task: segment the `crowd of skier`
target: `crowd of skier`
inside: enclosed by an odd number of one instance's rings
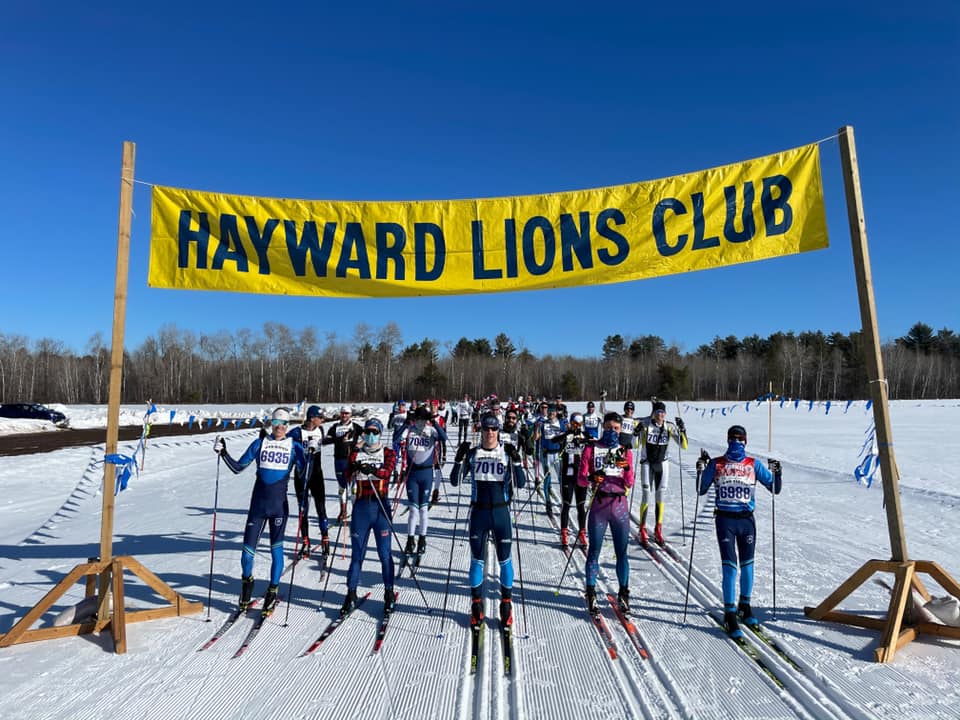
[[[499,568],[501,625],[509,627],[513,621],[514,503],[521,503],[516,490],[528,488],[526,503],[534,502],[559,531],[559,544],[569,556],[578,547],[586,552],[584,598],[589,612],[596,617],[600,550],[609,528],[614,550],[619,613],[631,613],[628,548],[637,472],[640,480],[639,541],[645,546],[650,542],[646,517],[653,508],[653,541],[664,546],[665,499],[669,484],[668,451],[672,442],[682,449],[689,447],[683,419],[666,420],[667,405],[654,397],[649,415],[637,418],[633,401],[626,401],[621,412],[606,409],[602,392],[599,413],[593,400],[587,403],[585,413],[569,413],[561,398],[501,402],[494,394],[480,400],[396,402],[386,422],[372,416],[356,422],[350,405],[341,407],[338,419],[324,431],[321,408],[308,406],[302,423],[291,429],[291,412],[278,407],[259,436],[234,460],[221,437],[215,441],[214,450],[234,474],[255,463],[256,475],[243,537],[239,614],[253,605],[254,557],[261,534],[269,526],[271,569],[261,611],[265,618],[277,605],[284,566],[283,544],[289,512],[287,493],[291,476],[299,503],[295,562],[316,553],[325,565],[331,551],[324,479],[320,460],[322,446],[331,444],[339,501],[338,526],[349,528],[351,554],[341,618],[356,608],[361,569],[372,533],[381,567],[386,617],[395,609],[396,579],[409,565],[412,579],[427,548],[430,508],[439,501],[442,483],[469,485],[468,529],[470,544],[469,587],[471,595],[470,626],[483,622],[482,588],[487,544],[492,538]],[[770,459],[767,466],[746,454],[747,432],[736,424],[728,430],[726,453],[714,459],[702,450],[696,464],[699,496],[714,488],[716,533],[721,559],[725,630],[734,638],[741,637],[740,623],[753,626],[759,623],[750,606],[757,532],[753,516],[757,483],[778,494],[781,487],[781,463]],[[404,490],[408,510],[405,545],[398,534],[397,501]],[[310,498],[321,536],[316,550],[310,540]],[[453,455],[452,471],[443,478],[449,448]],[[402,564],[398,572],[392,550],[396,541]],[[571,528],[571,510],[575,510],[575,527]]]

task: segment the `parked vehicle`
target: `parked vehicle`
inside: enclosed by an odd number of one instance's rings
[[[18,419],[35,419],[46,420],[53,423],[58,426],[64,427],[68,424],[67,418],[63,413],[51,409],[43,405],[35,403],[12,403],[0,405],[0,417]]]

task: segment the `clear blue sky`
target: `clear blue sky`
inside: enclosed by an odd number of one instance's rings
[[[946,0],[920,4],[842,2],[793,4],[513,2],[324,3],[116,3],[115,7],[69,3],[18,3],[3,10],[0,25],[0,206],[3,222],[1,279],[5,300],[0,333],[57,338],[79,351],[97,330],[110,337],[122,140],[137,142],[136,177],[145,182],[241,194],[320,199],[441,199],[541,193],[654,179],[764,155],[831,136],[842,124],[855,126],[881,335],[886,340],[903,334],[917,320],[960,331],[960,305],[956,291],[960,252],[956,222],[959,172],[960,3]],[[821,146],[831,246],[828,250],[734,267],[601,287],[434,299],[334,300],[150,289],[146,285],[150,208],[149,188],[136,186],[126,345],[132,348],[167,322],[199,333],[260,327],[268,319],[350,338],[358,320],[376,327],[395,319],[407,344],[429,336],[442,342],[506,333],[536,354],[597,355],[606,334],[657,334],[689,351],[719,335],[768,334],[777,330],[855,331],[860,325],[836,139]]]

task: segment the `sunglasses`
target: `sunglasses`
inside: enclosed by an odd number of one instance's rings
[[[481,431],[490,432],[497,432],[498,428],[489,427],[485,427],[481,429],[483,430]]]
[[[380,431],[373,429],[369,429],[365,431],[365,434],[376,436],[378,436],[381,434]]]
[[[288,425],[288,421],[275,419],[271,421],[272,426],[276,427],[279,426],[286,426]]]

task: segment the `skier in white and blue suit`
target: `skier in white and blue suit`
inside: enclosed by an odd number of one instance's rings
[[[512,526],[509,504],[511,500],[513,487],[522,488],[526,482],[519,452],[513,445],[499,443],[500,422],[495,415],[487,414],[480,421],[480,445],[472,448],[465,442],[459,446],[450,478],[451,485],[456,486],[462,478],[472,483],[469,529],[472,560],[469,573],[472,599],[471,624],[476,625],[483,621],[482,586],[484,574],[484,553],[489,533],[493,532],[500,569],[501,600],[500,609],[501,622],[505,625],[512,625],[512,589],[514,573],[511,554],[512,544]]]
[[[738,622],[738,617],[747,625],[758,625],[758,620],[752,613],[750,602],[754,578],[754,558],[756,543],[756,529],[754,515],[756,486],[758,481],[774,494],[779,494],[782,483],[780,461],[768,459],[769,469],[745,452],[747,433],[743,426],[735,425],[728,428],[728,449],[723,457],[710,459],[703,450],[696,466],[700,476],[699,494],[704,495],[715,484],[715,523],[722,563],[722,586],[724,606],[724,623],[729,635],[735,638],[743,637]],[[738,564],[740,573],[740,590],[739,605],[735,604]]]
[[[236,475],[253,462],[257,464],[256,479],[251,497],[244,535],[241,560],[242,584],[239,606],[245,610],[250,604],[254,585],[253,570],[256,547],[266,524],[270,523],[271,563],[270,584],[265,597],[263,611],[270,611],[276,605],[278,588],[284,565],[283,544],[286,523],[289,513],[287,491],[290,474],[295,466],[302,475],[306,468],[306,453],[302,445],[286,434],[291,415],[285,408],[279,408],[273,412],[271,422],[272,434],[254,440],[240,458],[235,460],[229,456],[222,438],[217,438],[214,448],[229,469]]]
[[[405,429],[399,438],[395,434],[394,449],[399,448],[403,459],[408,502],[410,507],[407,544],[403,550],[406,555],[423,555],[426,549],[426,537],[428,526],[429,501],[434,478],[434,469],[439,459],[440,445],[447,442],[446,432],[437,420],[429,406],[425,404],[417,407],[414,413],[414,422]],[[415,548],[414,544],[414,535],[416,531],[420,535]]]

